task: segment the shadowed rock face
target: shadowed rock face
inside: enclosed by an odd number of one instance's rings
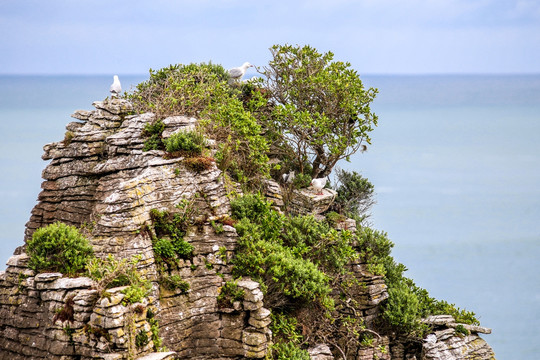
[[[17,249],[5,272],[0,272],[0,359],[122,359],[146,357],[142,359],[222,359],[265,358],[271,343],[270,311],[264,307],[264,298],[259,284],[249,279],[238,280],[238,287],[244,290],[244,298],[225,308],[216,300],[225,282],[232,279],[230,260],[236,250],[237,234],[233,227],[225,225],[218,232],[211,223],[230,215],[230,206],[221,171],[215,166],[197,174],[184,167],[182,158],[168,158],[163,150],[143,151],[145,137],[142,133],[146,124],[155,120],[153,114],[131,115],[131,103],[121,99],[94,102],[95,111],[78,110],[72,115],[77,121],[68,124],[65,140],[44,146],[43,160],[51,160],[43,172],[42,192],[26,226],[25,240],[30,239],[35,230],[57,221],[80,227],[92,244],[96,255],[103,258],[110,254],[118,258],[140,255],[139,271],[153,282],[152,294],[139,304],[124,305],[122,288],[110,289],[106,295],[98,292],[96,283],[85,277],[69,279],[58,273],[37,274],[29,268],[24,246]],[[172,290],[160,285],[160,275],[152,246],[152,231],[145,227],[151,224],[151,209],[176,211],[176,205],[185,200],[193,204],[192,223],[184,239],[194,247],[193,257],[178,261],[178,266],[167,275],[177,275],[190,286],[188,291]],[[379,306],[388,296],[383,277],[367,273],[365,264],[358,262],[349,265],[349,269],[363,285],[356,296],[364,322],[369,328],[380,315]],[[491,349],[475,333],[478,329],[470,329],[473,335],[455,341],[445,330],[451,325],[445,324],[435,333],[436,341],[425,341],[422,359],[437,359],[438,352],[450,355],[477,344],[477,359],[492,359]],[[335,197],[335,191],[325,189],[322,195],[315,195],[312,190],[302,189],[289,195],[291,210],[296,213],[309,213],[317,216],[331,205]],[[359,349],[354,359],[412,359],[401,344],[391,342],[387,335],[374,339],[373,346]],[[152,340],[141,346],[135,346],[136,335],[144,334],[151,339],[151,322],[147,317],[150,308],[159,320],[160,336],[169,353],[152,353]],[[195,126],[197,119],[174,115],[162,121],[165,125],[164,137]],[[279,210],[285,206],[280,185],[268,179],[266,195]],[[312,359],[333,359],[331,348],[325,343],[309,349]],[[63,321],[54,315],[66,308],[73,307],[73,320]],[[347,219],[337,229],[356,230],[355,220]]]

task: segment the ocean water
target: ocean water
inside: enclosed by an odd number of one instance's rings
[[[379,116],[379,125],[372,133],[373,144],[366,153],[356,155],[342,168],[359,171],[376,186],[376,202],[371,220],[374,227],[386,231],[395,244],[393,256],[408,267],[408,275],[434,296],[475,312],[483,325],[494,329],[492,334],[483,336],[494,349],[498,359],[534,359],[540,351],[540,274],[538,267],[540,250],[540,75],[522,76],[363,76],[364,84],[379,88],[380,93],[372,107]],[[0,76],[0,254],[0,270],[15,248],[23,243],[24,226],[40,190],[41,172],[46,165],[40,158],[44,144],[62,139],[71,113],[78,109],[92,109],[91,102],[107,97],[112,76],[63,76],[57,77],[21,76]],[[143,80],[147,76],[120,76],[125,89]]]

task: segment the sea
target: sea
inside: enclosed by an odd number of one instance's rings
[[[373,206],[370,220],[373,227],[385,231],[395,244],[392,255],[408,268],[406,275],[434,296],[476,313],[483,326],[492,328],[492,334],[481,336],[493,347],[497,359],[538,359],[540,351],[540,75],[424,75],[420,76],[362,75],[364,86],[378,88],[379,93],[371,108],[380,117],[367,151],[353,156],[350,161],[339,164],[341,168],[359,172],[375,185],[377,203]],[[62,140],[71,114],[78,109],[93,109],[92,102],[106,98],[113,76],[0,76],[0,245],[0,271],[16,247],[23,244],[24,226],[40,192],[41,172],[48,163],[41,159],[43,144]],[[146,75],[119,76],[125,90],[146,79]]]

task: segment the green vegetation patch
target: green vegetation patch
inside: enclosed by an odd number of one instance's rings
[[[56,222],[45,227],[37,229],[27,244],[27,250],[30,257],[29,263],[29,267],[38,272],[60,272],[67,275],[72,275],[79,274],[83,272],[87,264],[94,256],[93,248],[88,241],[79,231],[76,227],[67,225],[61,222]]]
[[[122,291],[125,295],[123,300],[124,304],[132,304],[142,301],[150,293],[152,286],[151,282],[143,277],[137,267],[141,259],[141,256],[135,256],[130,259],[123,259],[119,260],[111,255],[104,259],[94,258],[88,263],[87,270],[89,277],[98,282],[98,286],[102,293],[105,293],[107,289],[123,286],[129,286]]]
[[[249,276],[262,284],[266,304],[271,307],[299,306],[303,303],[316,302],[329,309],[333,307],[333,301],[329,295],[331,291],[330,282],[334,275],[344,272],[343,266],[356,256],[350,244],[352,240],[351,232],[345,231],[339,232],[309,216],[290,217],[280,214],[270,208],[270,204],[260,195],[248,194],[231,202],[233,218],[239,219],[235,226],[239,236],[239,250],[233,260],[235,276]]]

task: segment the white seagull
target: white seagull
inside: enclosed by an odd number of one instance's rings
[[[317,195],[324,195],[324,192],[323,194],[322,190],[326,184],[327,180],[327,177],[322,177],[324,178],[316,178],[312,180],[311,184],[314,189],[317,190]]]
[[[117,75],[114,75],[114,80],[110,87],[111,96],[112,98],[116,98],[122,90],[121,88],[121,84]]]
[[[249,63],[250,62],[245,62],[242,66],[233,68],[228,70],[228,74],[229,74],[231,80],[236,81],[240,81],[242,77],[243,77],[248,68],[254,66]]]

